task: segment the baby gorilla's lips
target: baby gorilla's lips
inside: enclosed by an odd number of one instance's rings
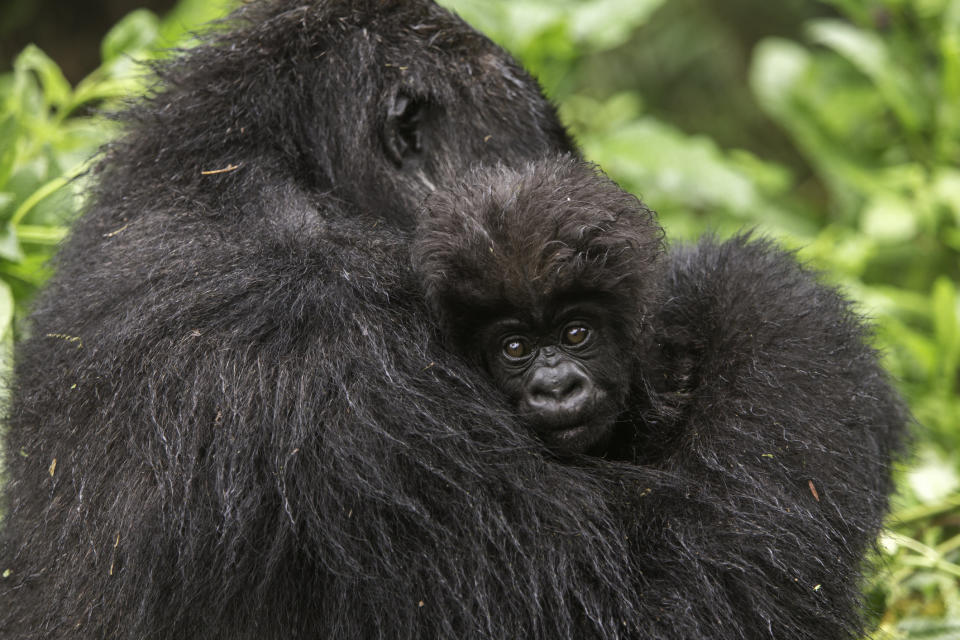
[[[612,422],[608,424],[598,424],[591,422],[564,429],[556,430],[541,435],[545,443],[552,448],[565,452],[576,453],[585,453],[607,440],[612,428]]]
[[[570,453],[586,453],[598,448],[607,442],[612,436],[616,415],[600,410],[602,397],[598,397],[587,406],[578,411],[566,413],[560,412],[548,415],[538,414],[531,414],[532,424],[537,434],[549,447],[558,451]]]

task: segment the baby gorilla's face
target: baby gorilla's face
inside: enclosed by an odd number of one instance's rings
[[[480,336],[486,366],[494,380],[541,438],[552,448],[562,452],[600,454],[610,440],[629,385],[625,354],[617,354],[617,332],[612,324],[606,321],[608,314],[600,305],[582,302],[562,306],[555,310],[534,309],[532,313],[500,317],[489,324]]]
[[[421,211],[411,255],[416,272],[422,277],[425,297],[452,348],[482,366],[538,435],[556,451],[606,456],[617,443],[615,429],[628,404],[627,397],[634,383],[641,382],[648,324],[659,299],[662,232],[650,210],[592,167],[573,157],[555,157],[528,165],[519,171],[499,165],[491,167],[477,166],[453,188],[433,192]]]

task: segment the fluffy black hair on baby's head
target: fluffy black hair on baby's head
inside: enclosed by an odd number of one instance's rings
[[[637,319],[637,330],[657,299],[657,273],[663,251],[663,233],[652,211],[590,164],[566,156],[529,163],[521,169],[500,166],[475,168],[454,188],[433,193],[422,207],[412,252],[414,265],[421,276],[428,301],[450,337],[471,329],[471,318],[479,311],[490,312],[502,307],[514,311],[543,308],[549,301],[584,295],[600,298],[617,307],[619,314]]]

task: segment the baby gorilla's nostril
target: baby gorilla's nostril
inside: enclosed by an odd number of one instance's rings
[[[566,403],[578,399],[584,392],[586,385],[586,378],[581,374],[577,376],[572,376],[565,380],[559,396],[558,401]]]

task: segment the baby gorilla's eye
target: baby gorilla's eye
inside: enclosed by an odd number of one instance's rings
[[[530,348],[529,344],[524,338],[518,337],[513,337],[504,341],[502,349],[503,353],[508,359],[515,360],[524,358],[530,354]]]
[[[582,345],[588,338],[590,334],[590,329],[586,326],[582,324],[570,324],[563,330],[562,340],[565,345],[574,347]]]

